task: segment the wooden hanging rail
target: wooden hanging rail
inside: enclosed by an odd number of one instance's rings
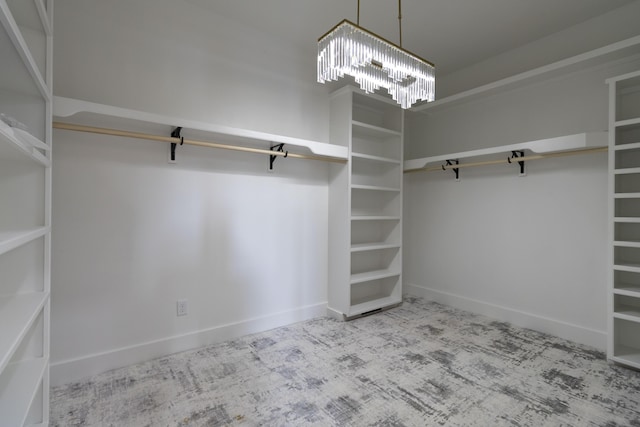
[[[508,163],[512,163],[523,162],[576,155],[585,154],[592,154],[604,152],[607,152],[608,147],[594,147],[588,148],[567,151],[543,154],[538,154],[515,158],[508,158],[484,161],[473,162],[464,164],[459,164],[432,166],[428,167],[411,169],[405,169],[403,173],[425,172],[440,171],[450,169],[457,169],[493,165]]]
[[[210,142],[194,140],[186,138],[177,138],[169,136],[162,136],[145,133],[126,131],[115,129],[104,128],[72,124],[61,122],[53,122],[53,128],[58,129],[99,134],[149,140],[166,143],[185,144],[204,147],[214,148],[253,153],[274,156],[278,156],[338,163],[346,163],[347,159],[327,156],[309,155],[286,152],[287,151],[271,151],[271,150]]]

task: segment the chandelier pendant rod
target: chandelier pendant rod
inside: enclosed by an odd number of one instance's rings
[[[398,8],[399,40],[399,47],[402,47],[402,23],[401,0],[398,0]],[[357,18],[356,23],[359,27],[360,25],[360,0],[357,0]]]
[[[401,0],[398,0],[398,11],[399,31],[399,46],[402,47],[402,24],[401,19],[402,21],[401,4]]]

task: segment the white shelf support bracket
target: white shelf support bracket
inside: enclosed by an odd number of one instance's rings
[[[511,157],[507,157],[507,161],[512,164],[512,160],[524,157],[524,151],[512,151],[512,153]],[[525,165],[525,161],[523,160],[518,160],[517,162],[520,168],[519,176],[522,177],[526,176]]]
[[[271,151],[281,152],[285,153],[283,157],[286,158],[288,155],[288,151],[284,151],[284,143],[279,143],[281,144],[272,145],[270,148]],[[273,166],[275,161],[278,156],[276,155],[270,155],[269,158],[269,171],[272,172],[273,170]]]
[[[182,127],[176,127],[171,133],[170,137],[180,139],[180,145],[183,145],[184,141],[184,139],[181,135],[181,133]],[[177,143],[170,143],[170,154],[169,163],[176,163],[176,151]]]
[[[442,170],[452,169],[454,171],[455,175],[455,181],[458,182],[460,181],[459,174],[459,168],[455,167],[451,167],[454,166],[459,165],[459,161],[460,160],[457,159],[453,160],[446,160],[446,165],[442,165]]]

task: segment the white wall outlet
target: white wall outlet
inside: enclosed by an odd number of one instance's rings
[[[186,316],[188,313],[188,300],[184,299],[180,300],[178,300],[176,305],[177,307],[177,316]]]

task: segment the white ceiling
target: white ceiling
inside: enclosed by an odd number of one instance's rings
[[[440,75],[461,69],[487,58],[513,49],[582,22],[637,0],[403,0],[402,6],[403,47],[436,64]],[[209,8],[219,15],[276,36],[286,38],[305,49],[314,49],[318,38],[345,17],[355,22],[357,17],[357,0],[186,0]],[[398,43],[398,4],[396,0],[361,0],[360,25],[394,42]]]

